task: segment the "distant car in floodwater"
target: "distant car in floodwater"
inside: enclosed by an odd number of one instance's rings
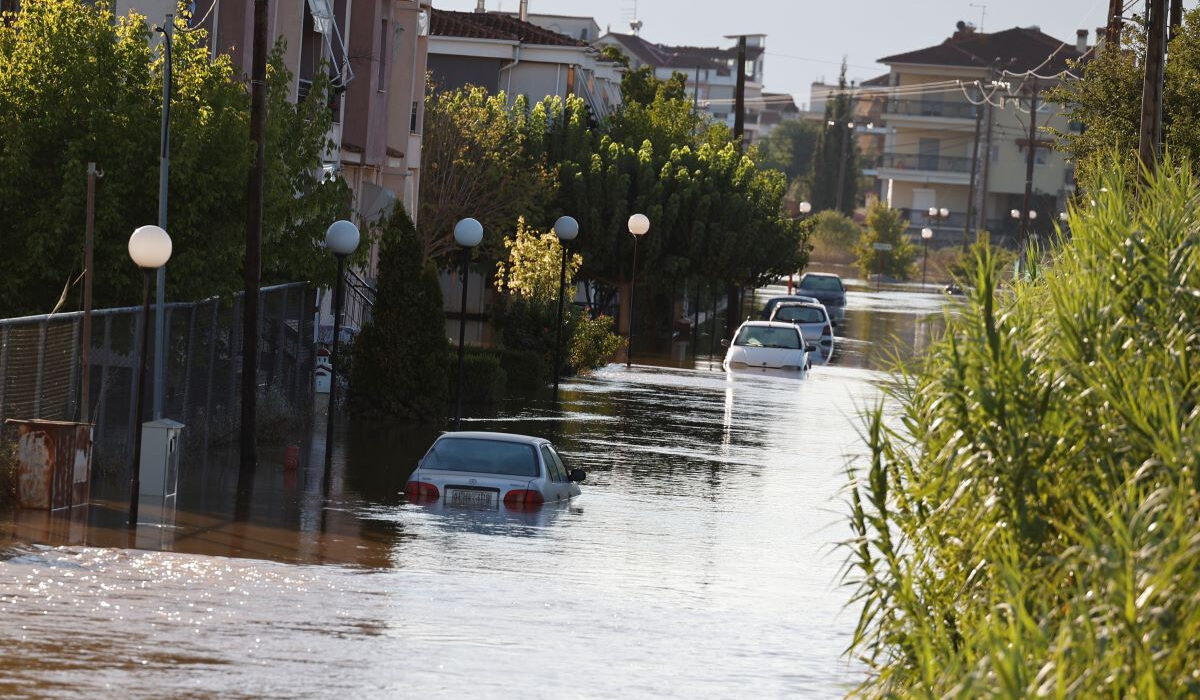
[[[826,307],[818,303],[807,303],[785,302],[776,306],[769,320],[795,324],[800,330],[806,342],[817,346],[817,352],[810,354],[810,360],[817,364],[827,364],[833,354],[834,340],[832,324]]]
[[[816,345],[806,343],[799,328],[791,323],[767,321],[745,321],[739,328],[732,342],[723,339],[722,344],[728,348],[723,364],[725,371],[752,370],[765,370],[791,372],[801,375],[811,367],[809,352],[816,352]]]
[[[809,303],[821,303],[815,297],[798,295],[788,295],[786,296],[779,296],[768,299],[760,313],[761,320],[769,320],[775,307],[782,303],[790,302]]]
[[[543,503],[566,500],[582,494],[578,484],[586,479],[586,473],[580,469],[569,469],[551,443],[543,438],[496,432],[450,432],[440,436],[422,458],[405,486],[405,495],[411,503],[430,503],[440,501],[446,506],[492,510],[506,509],[519,510],[539,506]]]
[[[846,289],[839,276],[835,274],[809,272],[804,274],[800,279],[796,287],[796,293],[815,297],[819,303],[826,307],[831,320],[834,324],[841,323],[845,318],[845,309],[847,301]]]

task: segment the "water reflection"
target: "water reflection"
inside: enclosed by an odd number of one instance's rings
[[[580,498],[527,512],[482,512],[403,503],[402,485],[439,429],[359,423],[339,430],[330,491],[322,490],[323,429],[279,436],[278,446],[263,452],[247,520],[235,520],[236,452],[209,455],[209,469],[186,471],[172,512],[143,511],[145,523],[129,539],[119,485],[84,512],[21,512],[0,518],[0,628],[7,650],[0,662],[0,694],[98,696],[133,687],[146,696],[508,695],[534,677],[545,696],[836,696],[844,693],[860,671],[841,659],[856,621],[837,582],[842,559],[834,544],[851,536],[840,514],[844,464],[862,456],[855,411],[878,398],[875,371],[886,351],[914,352],[941,326],[941,300],[932,295],[853,293],[841,353],[803,378],[736,375],[714,370],[704,355],[687,367],[614,366],[564,382],[559,403],[546,396],[513,400],[491,415],[470,417],[470,428],[526,433],[554,440],[569,465],[589,472]],[[299,446],[296,468],[285,468],[288,446]]]

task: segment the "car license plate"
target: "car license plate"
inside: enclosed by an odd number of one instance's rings
[[[486,509],[496,509],[498,502],[498,492],[489,490],[469,489],[447,489],[448,503],[453,506]]]

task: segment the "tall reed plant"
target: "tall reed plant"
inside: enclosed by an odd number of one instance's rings
[[[969,698],[1169,698],[1200,695],[1200,284],[1200,184],[1189,166],[1169,163],[1141,189],[1113,174],[1091,188],[1098,196],[1070,211],[1070,238],[1062,237],[1030,275],[1001,291],[997,255],[985,246],[978,252],[967,308],[948,319],[947,332],[916,365],[903,369],[890,392],[900,415],[880,406],[867,412],[864,432],[871,460],[852,476],[848,502],[854,538],[848,542],[847,578],[861,611],[850,652],[869,667],[868,677],[853,693],[862,697]]]

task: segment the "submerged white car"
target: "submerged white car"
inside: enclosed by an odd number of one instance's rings
[[[827,364],[834,351],[834,339],[832,321],[825,306],[818,303],[800,303],[786,302],[778,305],[773,309],[770,320],[793,323],[799,328],[807,343],[818,345],[817,352],[812,354],[811,360],[817,364]]]
[[[492,510],[536,507],[546,502],[565,500],[581,494],[578,484],[587,477],[582,469],[568,469],[549,440],[529,436],[490,432],[450,432],[440,436],[421,459],[405,486],[405,495],[411,503],[430,503],[439,501],[448,506]]]
[[[798,327],[791,323],[764,321],[746,321],[739,328],[732,343],[722,341],[728,348],[723,364],[725,370],[776,370],[802,372],[810,368],[809,352],[816,352],[816,346],[806,344]]]

